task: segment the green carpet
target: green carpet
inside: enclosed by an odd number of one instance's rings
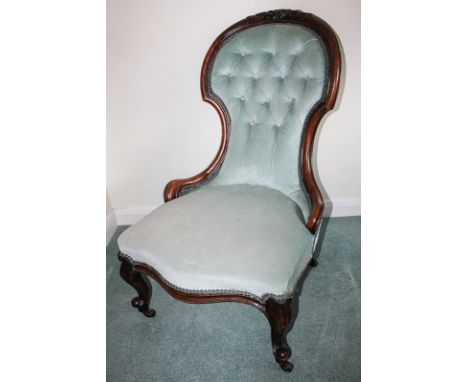
[[[231,381],[315,381],[340,382],[360,380],[360,217],[331,218],[325,221],[318,266],[310,271],[304,282],[299,300],[298,316],[287,338],[292,350],[291,362],[296,366],[290,374],[281,370],[274,360],[271,349],[269,324],[263,314],[253,307],[235,303],[226,303],[199,305],[186,304],[173,299],[154,282],[151,306],[157,310],[156,318],[147,318],[130,306],[130,301],[137,293],[120,278],[116,239],[126,227],[119,227],[107,248],[107,381],[172,381],[177,382],[200,381],[220,382]]]

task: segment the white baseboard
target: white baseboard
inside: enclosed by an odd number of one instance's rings
[[[133,207],[122,209],[114,209],[118,226],[119,225],[131,225],[142,219],[145,216],[159,206],[143,206],[141,207]]]
[[[329,212],[325,214],[333,217],[360,216],[361,212],[361,206],[360,199],[338,199],[331,202],[326,202],[327,207],[326,212],[331,210],[331,216]],[[143,206],[141,207],[134,207],[123,209],[115,209],[115,214],[118,225],[132,225],[159,206]]]
[[[116,217],[116,216],[113,210],[107,215],[106,220],[106,246],[108,245],[117,228],[118,225]]]
[[[331,205],[331,214],[325,214],[331,217],[361,216],[361,203],[360,199],[336,199],[329,202],[325,204]]]

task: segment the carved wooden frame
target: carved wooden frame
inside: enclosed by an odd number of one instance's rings
[[[315,137],[318,126],[324,115],[334,107],[338,93],[341,68],[341,57],[339,44],[336,35],[328,24],[315,15],[296,10],[275,10],[248,17],[238,22],[227,29],[213,42],[206,55],[203,64],[201,74],[201,91],[203,100],[213,106],[218,113],[221,120],[222,130],[221,144],[214,159],[207,168],[198,174],[189,178],[172,180],[166,186],[164,192],[165,203],[178,197],[183,187],[194,186],[202,183],[216,174],[223,162],[226,154],[229,140],[230,124],[229,113],[212,92],[209,83],[208,78],[216,53],[226,40],[234,34],[251,27],[271,23],[282,23],[302,25],[314,31],[321,39],[328,57],[328,87],[321,100],[310,114],[305,124],[301,150],[302,172],[303,181],[308,193],[312,206],[312,210],[306,225],[311,232],[315,234],[323,214],[324,204],[322,194],[315,178],[312,163],[312,155]]]
[[[201,73],[201,90],[203,100],[211,104],[217,111],[221,120],[222,132],[221,144],[215,158],[205,170],[190,178],[173,180],[166,185],[164,192],[164,200],[168,202],[178,197],[183,187],[194,187],[204,182],[216,174],[222,164],[226,154],[229,140],[230,120],[228,112],[220,101],[215,97],[210,88],[208,78],[216,53],[225,41],[234,34],[247,28],[264,24],[275,23],[297,24],[312,29],[321,39],[328,57],[328,85],[324,95],[311,112],[305,124],[301,150],[302,170],[303,181],[312,204],[312,210],[306,225],[313,234],[317,232],[323,213],[324,205],[322,195],[315,179],[312,164],[312,154],[315,136],[319,124],[324,115],[334,107],[338,92],[341,66],[341,55],[338,41],[331,27],[317,16],[297,10],[274,10],[247,17],[228,28],[213,42],[205,57]],[[293,307],[297,305],[297,290],[286,296],[263,296],[262,298],[245,293],[223,292],[218,291],[202,293],[181,290],[168,282],[150,265],[134,261],[127,255],[119,253],[121,264],[120,273],[123,279],[138,291],[138,296],[131,300],[132,305],[146,316],[154,317],[157,312],[149,307],[152,290],[147,275],[158,282],[170,295],[183,302],[196,304],[224,302],[237,302],[254,306],[266,315],[271,327],[271,336],[274,358],[284,371],[291,371],[294,365],[289,362],[291,350],[287,342],[286,336],[292,325],[294,316]],[[317,265],[313,259],[311,265]]]

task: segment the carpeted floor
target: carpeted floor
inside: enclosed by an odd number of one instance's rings
[[[186,382],[191,381],[227,382],[236,381],[270,382],[279,381],[349,382],[360,380],[360,217],[330,218],[325,225],[318,266],[310,271],[304,282],[299,300],[299,312],[294,326],[288,335],[288,340],[293,352],[291,360],[295,367],[291,373],[286,373],[279,368],[274,360],[271,349],[269,324],[262,313],[253,307],[242,304],[230,303],[195,305],[178,302],[161,289],[157,283],[153,283],[153,296],[151,306],[157,310],[156,318],[147,318],[130,306],[130,300],[136,295],[133,289],[120,278],[117,254],[116,238],[127,227],[119,227],[107,248],[107,381],[162,381]]]

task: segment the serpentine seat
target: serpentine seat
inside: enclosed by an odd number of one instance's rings
[[[191,178],[174,180],[168,183],[164,191],[165,204],[125,231],[118,239],[122,278],[137,290],[138,294],[132,301],[132,305],[147,316],[154,317],[155,311],[149,307],[151,296],[150,276],[175,298],[189,303],[238,302],[254,305],[265,314],[270,324],[274,357],[283,370],[291,372],[293,365],[289,361],[291,350],[286,340],[286,334],[291,327],[294,315],[292,311],[297,299],[297,286],[308,265],[314,263],[313,257],[323,212],[323,200],[313,172],[312,153],[316,132],[321,119],[334,105],[338,90],[341,60],[338,42],[332,29],[322,20],[312,14],[288,10],[275,10],[248,17],[227,29],[213,42],[204,60],[201,76],[202,98],[215,108],[221,118],[222,132],[221,145],[213,161],[206,170]]]
[[[162,277],[175,287],[191,291],[239,291],[259,297],[269,294],[278,295],[290,295],[302,271],[311,260],[313,235],[307,230],[301,213],[294,202],[279,192],[265,187],[244,185],[207,187],[184,196],[162,206],[128,229],[118,239],[120,250],[136,261],[145,263],[158,270]]]

